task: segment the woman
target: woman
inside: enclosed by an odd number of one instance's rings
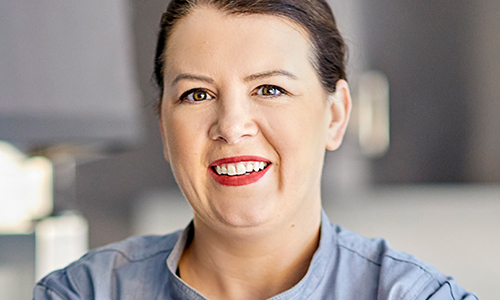
[[[385,299],[475,299],[449,278],[412,256],[392,250],[384,240],[368,240],[332,224],[321,210],[320,180],[325,149],[334,150],[340,146],[348,122],[351,105],[349,89],[345,80],[344,45],[328,5],[322,0],[195,0],[181,1],[173,0],[162,20],[155,64],[156,79],[161,89],[159,112],[165,154],[180,187],[193,209],[193,221],[184,231],[160,237],[139,237],[92,251],[75,263],[46,277],[35,288],[34,299]]]

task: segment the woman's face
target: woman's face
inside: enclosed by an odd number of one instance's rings
[[[195,221],[227,228],[248,228],[283,223],[292,223],[311,211],[320,212],[320,180],[325,148],[334,150],[340,145],[347,121],[350,106],[347,85],[343,80],[334,95],[326,94],[311,63],[311,52],[306,33],[292,22],[274,16],[262,15],[230,16],[210,8],[197,8],[178,23],[169,39],[166,52],[165,85],[160,121],[164,142],[165,155],[182,190],[193,208]]]

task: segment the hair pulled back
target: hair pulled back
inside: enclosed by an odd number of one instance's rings
[[[195,8],[202,5],[214,7],[219,10],[228,14],[242,15],[247,14],[264,14],[287,18],[302,26],[309,35],[314,54],[312,63],[321,80],[324,89],[329,93],[334,93],[338,79],[346,79],[345,65],[346,61],[346,47],[343,39],[336,25],[335,19],[329,6],[325,0],[172,0],[169,4],[166,12],[162,15],[155,58],[154,76],[160,90],[160,96],[158,108],[161,104],[164,87],[164,75],[165,53],[168,40],[176,23],[191,12]]]

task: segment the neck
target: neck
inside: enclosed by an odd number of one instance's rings
[[[302,218],[295,218],[294,222],[285,221],[265,234],[221,234],[219,230],[214,230],[206,224],[195,218],[195,232],[192,243],[185,250],[179,264],[179,268],[182,279],[191,286],[210,299],[266,299],[287,290],[299,282],[307,272],[310,263],[319,242],[321,216],[319,208]]]

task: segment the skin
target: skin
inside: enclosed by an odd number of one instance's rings
[[[267,15],[230,16],[209,7],[198,7],[176,25],[166,50],[165,87],[160,120],[165,156],[171,166],[178,184],[193,208],[195,233],[192,243],[185,249],[179,265],[181,278],[209,299],[265,299],[291,288],[305,275],[319,240],[321,203],[320,182],[325,149],[334,150],[340,146],[346,128],[351,107],[351,101],[347,82],[339,80],[335,94],[326,94],[310,61],[311,51],[307,35],[301,27],[285,19]],[[242,155],[256,155],[266,158],[271,164],[267,173],[257,182],[242,186],[225,186],[218,183],[209,175],[208,166],[217,159]],[[186,91],[197,88],[205,100],[193,101],[192,94],[186,97]]]

